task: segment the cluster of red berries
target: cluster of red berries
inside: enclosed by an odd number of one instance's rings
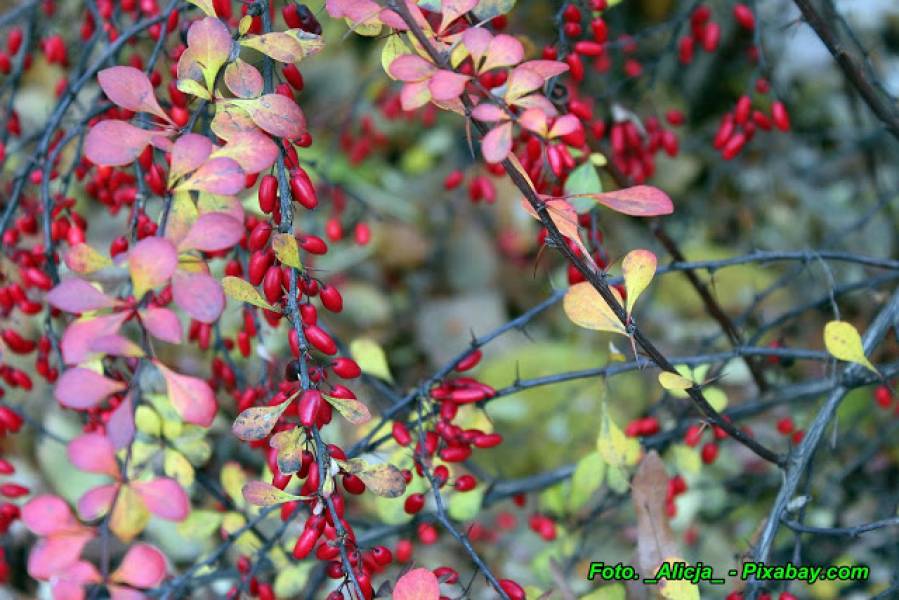
[[[720,152],[723,159],[730,160],[739,154],[747,143],[753,138],[757,131],[770,131],[775,127],[784,132],[789,131],[790,127],[789,116],[784,104],[780,101],[775,101],[770,104],[770,115],[757,108],[753,108],[753,99],[748,95],[743,95],[737,101],[733,110],[728,112],[723,115],[713,140],[713,147]],[[756,90],[761,96],[769,91],[770,87],[767,81],[760,78],[756,83]]]

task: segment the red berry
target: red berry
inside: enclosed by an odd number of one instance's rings
[[[746,4],[740,3],[734,4],[733,12],[736,22],[743,28],[750,31],[755,28],[755,18],[751,9]]]
[[[706,464],[712,464],[716,459],[718,455],[719,451],[718,443],[712,442],[708,442],[702,447],[701,452],[701,457],[702,461]]]
[[[875,388],[874,395],[875,401],[877,405],[884,409],[888,409],[892,405],[893,399],[892,394],[889,388],[881,385]]]
[[[794,423],[791,417],[784,417],[777,422],[777,430],[783,435],[788,435],[792,433],[794,429]]]

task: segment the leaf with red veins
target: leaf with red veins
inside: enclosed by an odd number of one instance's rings
[[[202,213],[193,224],[185,237],[178,245],[178,253],[196,249],[206,252],[214,252],[228,249],[239,243],[244,234],[244,225],[229,214],[218,212]]]
[[[93,521],[108,513],[118,492],[120,485],[118,482],[113,484],[103,485],[95,487],[89,490],[80,497],[77,504],[77,509],[79,517],[85,521]]]
[[[107,436],[97,433],[87,433],[73,439],[67,444],[67,455],[70,462],[79,470],[91,473],[105,474],[117,480],[120,475],[120,470],[115,454],[115,448]]]
[[[171,155],[171,164],[168,177],[169,188],[177,180],[188,173],[197,169],[207,161],[213,149],[212,143],[207,137],[192,133],[188,133],[178,138],[174,143]]]
[[[222,313],[225,303],[225,297],[221,286],[216,279],[205,273],[187,273],[178,271],[173,279],[172,289],[174,302],[192,318],[202,323],[214,323]]]
[[[304,114],[298,105],[291,99],[279,94],[267,94],[255,99],[237,99],[228,101],[229,105],[235,106],[246,112],[256,126],[273,136],[293,140],[299,138],[306,130],[306,122]]]
[[[509,115],[500,107],[494,104],[488,102],[484,102],[477,105],[471,112],[472,118],[484,122],[493,122],[509,120]]]
[[[423,568],[417,568],[409,571],[397,580],[393,590],[392,600],[439,600],[440,594],[439,581],[431,570]]]
[[[61,282],[48,292],[46,299],[51,306],[66,312],[76,314],[108,308],[112,308],[118,305],[119,301],[108,296],[88,282],[78,278],[71,278]]]
[[[201,191],[219,195],[236,195],[244,189],[246,181],[246,175],[238,163],[231,158],[223,157],[219,157],[210,159],[176,187],[174,191]]]
[[[466,84],[471,77],[448,70],[439,70],[429,79],[429,91],[434,101],[447,101],[458,98],[464,92]]]
[[[140,318],[149,333],[159,340],[175,344],[180,344],[183,339],[183,333],[181,324],[175,313],[171,309],[163,308],[150,307],[139,311]]]
[[[525,67],[517,67],[510,72],[506,85],[506,90],[504,94],[505,101],[510,104],[515,104],[516,100],[525,96],[536,90],[540,89],[543,85],[545,79],[538,73]]]
[[[155,96],[153,86],[148,77],[142,70],[129,66],[115,66],[98,72],[97,76],[100,86],[107,97],[118,106],[131,111],[149,113],[171,123],[171,119],[160,106]]]
[[[509,154],[512,148],[512,132],[513,128],[511,122],[507,122],[499,125],[490,130],[482,139],[482,153],[486,161],[490,163],[498,163],[503,161]]]
[[[110,581],[127,584],[135,588],[146,589],[155,587],[161,583],[165,577],[167,569],[165,556],[156,548],[148,544],[138,543],[129,548],[118,567],[110,576]]]
[[[417,55],[411,54],[405,54],[398,57],[391,62],[388,68],[389,74],[397,80],[405,82],[417,82],[425,80],[432,76],[435,72],[436,68],[432,63]]]
[[[442,0],[441,7],[442,18],[438,33],[442,33],[445,29],[457,19],[474,8],[478,5],[478,0]]]
[[[416,82],[407,83],[402,87],[400,98],[403,110],[408,111],[412,111],[421,107],[428,103],[431,99],[431,94],[429,89],[428,80]]]
[[[127,388],[125,383],[113,380],[86,368],[76,367],[65,371],[60,377],[54,388],[54,396],[61,405],[71,409],[84,410],[92,408],[111,395]]]
[[[516,65],[522,61],[524,57],[524,48],[521,42],[514,37],[506,34],[501,34],[494,37],[489,43],[485,53],[484,61],[478,70],[478,73],[483,73],[496,68],[510,67]]]
[[[190,512],[190,502],[184,490],[178,482],[171,478],[161,477],[150,481],[142,482],[134,482],[130,484],[140,497],[149,511],[160,518],[172,521],[183,521]]]
[[[237,132],[231,135],[225,146],[213,152],[212,157],[224,156],[235,160],[247,174],[259,173],[268,169],[276,162],[278,154],[278,146],[272,141],[270,137],[261,132],[253,125],[252,130]]]
[[[197,63],[202,72],[207,89],[211,92],[213,88],[218,71],[229,59],[232,43],[232,38],[226,25],[218,18],[206,17],[193,22],[188,31],[187,40],[192,59]]]
[[[296,63],[307,57],[317,54],[324,48],[324,42],[320,36],[298,29],[289,29],[285,31],[272,32],[259,35],[249,35],[240,40],[241,46],[249,47],[258,51],[273,59],[283,63]]]
[[[167,131],[145,130],[120,120],[104,120],[93,126],[87,134],[84,145],[85,157],[97,166],[123,166],[132,163],[155,138],[162,139],[173,133]]]
[[[541,110],[536,108],[532,108],[522,112],[518,118],[518,124],[524,128],[536,134],[541,137],[546,138],[548,133],[548,122],[547,115]]]
[[[582,129],[582,125],[579,119],[573,115],[564,115],[555,120],[548,134],[548,138],[554,138],[566,135]]]
[[[672,214],[674,209],[670,197],[661,190],[652,186],[639,185],[631,187],[604,193],[580,195],[575,197],[588,197],[619,213],[640,217],[651,217]]]
[[[174,273],[177,266],[178,257],[174,245],[168,239],[157,237],[148,237],[138,242],[131,250],[128,255],[128,264],[132,282],[132,292],[136,299],[141,299],[146,292],[162,285],[168,281]]]
[[[213,391],[204,380],[174,372],[158,361],[153,361],[163,376],[167,385],[168,396],[176,411],[186,422],[204,427],[210,427],[218,407]]]
[[[83,531],[81,532],[55,535],[39,540],[28,555],[27,572],[33,578],[39,580],[58,580],[61,575],[70,576],[73,572],[78,573],[80,564],[89,564],[78,560],[84,548],[95,536],[92,532]],[[57,583],[53,585],[54,598],[83,598],[82,582],[78,582],[76,589],[82,596],[57,596]],[[94,568],[93,573],[97,575],[95,581],[99,582],[99,575]]]
[[[24,525],[35,534],[41,536],[48,536],[56,533],[75,532],[84,530],[83,526],[78,522],[68,504],[60,497],[48,494],[35,497],[26,503],[21,510],[21,519]]]
[[[94,339],[117,333],[128,316],[128,312],[120,312],[109,315],[80,319],[69,324],[60,341],[60,349],[63,356],[63,360],[66,365],[75,365],[87,361],[96,354],[90,349]]]
[[[223,78],[226,85],[231,92],[236,96],[240,98],[255,98],[262,94],[263,90],[263,79],[261,74],[257,68],[247,63],[239,58],[226,66]]]
[[[461,38],[464,47],[472,57],[473,64],[478,67],[486,52],[493,37],[492,33],[485,29],[480,27],[471,27],[464,31]]]

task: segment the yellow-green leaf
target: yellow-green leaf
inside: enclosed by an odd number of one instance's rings
[[[279,308],[272,305],[265,301],[257,289],[244,279],[237,277],[227,276],[222,279],[222,286],[226,294],[233,299],[238,301],[247,303],[276,312],[280,312]]]
[[[626,310],[629,316],[637,299],[648,286],[656,272],[657,258],[652,252],[642,249],[637,249],[628,253],[622,261],[622,266],[625,288],[627,294],[626,305]]]
[[[389,65],[399,56],[405,54],[410,54],[411,50],[406,45],[398,33],[388,36],[381,54],[381,63],[384,71],[390,79],[395,79],[391,74],[389,70]]]
[[[579,598],[579,600],[626,600],[626,590],[623,584],[618,583],[602,586]]]
[[[345,418],[352,424],[357,425],[361,425],[371,420],[372,416],[367,406],[358,400],[349,398],[345,399],[322,394],[322,397],[330,404]]]
[[[192,485],[194,481],[195,473],[194,469],[190,462],[179,452],[167,447],[164,452],[164,471],[166,475],[176,480],[183,487],[188,487]]]
[[[861,338],[855,327],[846,321],[831,321],[826,324],[824,331],[824,340],[827,351],[837,359],[862,365],[875,373],[880,374],[865,354]]]
[[[589,282],[581,282],[570,287],[564,296],[563,303],[564,312],[573,323],[584,328],[615,333],[623,335],[627,335],[625,327],[602,297],[592,286]],[[614,288],[610,288],[613,295],[619,304],[621,304],[621,294]]]
[[[272,430],[280,417],[293,399],[293,396],[276,405],[272,406],[259,406],[247,408],[238,415],[232,426],[232,431],[237,438],[246,441],[257,441],[265,438]]]
[[[363,372],[387,381],[393,381],[383,348],[374,340],[370,338],[357,338],[350,343],[350,353]]]
[[[302,458],[303,443],[305,439],[305,435],[301,427],[294,428],[281,431],[273,435],[269,441],[269,445],[277,450],[277,462],[279,471],[284,474],[290,474],[295,473],[300,469]]]
[[[282,569],[278,569],[274,584],[274,592],[276,597],[281,598],[291,598],[299,596],[304,589],[309,579],[310,572],[315,566],[315,561],[303,561]]]
[[[694,382],[691,380],[678,374],[665,371],[660,373],[658,377],[659,382],[662,387],[667,390],[685,390],[693,386]]]
[[[362,459],[351,459],[347,461],[336,461],[344,470],[357,476],[366,484],[367,489],[376,495],[388,498],[396,498],[405,492],[406,484],[401,472],[394,465],[387,463],[370,464]]]
[[[217,511],[211,510],[194,509],[190,513],[187,518],[176,526],[178,533],[182,536],[194,540],[201,540],[212,536],[221,525],[225,514]]]
[[[484,496],[487,489],[487,485],[479,485],[475,488],[465,492],[454,491],[447,500],[447,507],[450,518],[460,522],[470,521],[476,518],[481,511]]]
[[[601,412],[601,424],[599,436],[597,442],[597,449],[604,460],[611,466],[617,467],[632,466],[638,462],[641,452],[640,444],[636,439],[627,437],[612,419],[608,413],[605,403],[603,402]]]
[[[324,45],[322,37],[299,29],[290,29],[285,31],[249,36],[240,41],[241,45],[258,51],[280,62],[287,63],[294,63],[320,52]]]
[[[299,269],[303,268],[296,239],[294,236],[288,233],[277,233],[272,238],[272,248],[279,261],[288,266]]]
[[[662,597],[668,600],[699,600],[700,596],[699,589],[696,583],[689,580],[671,580],[663,579],[659,584],[659,590]],[[666,558],[664,562],[672,565],[685,562],[683,558],[673,556]]]
[[[81,243],[74,246],[69,249],[65,256],[65,264],[73,271],[80,274],[88,274],[112,265],[112,261],[106,256],[97,251],[85,243]]]
[[[128,485],[122,485],[119,489],[110,518],[109,526],[113,533],[126,544],[131,542],[134,538],[144,530],[150,518],[150,514],[139,494]]]
[[[207,16],[211,17],[215,17],[217,16],[213,5],[212,0],[187,0],[192,4],[196,6],[202,10]]]
[[[220,474],[220,479],[222,487],[231,499],[238,507],[242,507],[244,503],[242,489],[247,480],[246,474],[238,463],[234,461],[229,461],[223,465]]]
[[[307,497],[294,495],[283,491],[267,483],[260,481],[252,481],[243,486],[242,493],[245,500],[250,504],[258,506],[268,506],[298,500],[304,500],[309,498]]]
[[[568,498],[568,508],[573,511],[578,510],[588,502],[602,485],[605,477],[606,464],[599,452],[594,451],[581,458],[577,463],[575,470],[572,476],[570,494]]]
[[[207,89],[202,86],[199,82],[191,79],[180,79],[177,83],[177,89],[181,92],[195,96],[205,100],[211,100],[211,95]]]

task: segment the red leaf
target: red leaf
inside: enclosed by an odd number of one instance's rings
[[[588,195],[593,199],[611,209],[627,215],[645,217],[667,215],[673,213],[673,205],[670,198],[661,190],[651,186],[640,185],[609,192]]]
[[[129,164],[137,158],[153,138],[168,135],[166,132],[145,130],[120,120],[104,120],[92,127],[86,137],[84,145],[84,154],[93,163],[100,166],[121,166]]]
[[[200,167],[209,157],[213,149],[212,142],[206,137],[198,134],[188,133],[178,138],[174,143],[171,155],[171,165],[169,175],[170,184],[186,174]]]
[[[116,66],[99,71],[97,76],[100,85],[107,97],[113,102],[121,107],[134,112],[144,112],[153,114],[169,122],[169,117],[158,104],[151,82],[145,73],[133,67],[127,66]]]
[[[204,380],[180,374],[170,370],[159,361],[154,361],[166,381],[169,398],[178,413],[186,422],[206,427],[210,426],[214,418],[217,408],[217,404],[212,390]]]
[[[177,186],[176,190],[197,190],[219,195],[235,195],[243,190],[246,182],[245,174],[238,163],[230,158],[224,157],[217,157],[207,161],[188,178]]]
[[[180,252],[196,249],[206,252],[214,252],[230,248],[240,242],[244,232],[244,225],[229,214],[218,212],[201,214],[191,227],[184,239],[179,243],[178,250]]]
[[[115,449],[109,438],[99,433],[86,433],[70,441],[67,447],[67,454],[70,462],[77,468],[82,471],[109,475],[114,478],[118,478],[120,471],[115,455]]]
[[[165,578],[167,569],[164,555],[156,548],[148,544],[139,543],[132,546],[124,556],[119,566],[110,576],[112,581],[124,583],[136,588],[144,589],[156,587]]]
[[[155,515],[166,520],[181,521],[185,519],[190,511],[190,502],[183,488],[173,479],[163,477],[147,482],[134,482],[129,485],[139,494],[149,511]]]
[[[60,283],[47,294],[47,301],[54,307],[69,313],[79,314],[104,308],[110,308],[119,304],[116,300],[106,295],[89,283],[79,278],[71,278]]]
[[[70,408],[81,410],[92,408],[113,393],[123,390],[127,387],[125,383],[112,380],[89,369],[77,367],[65,371],[57,382],[54,391],[54,396],[61,405]]]
[[[392,598],[394,600],[439,600],[440,595],[439,582],[436,576],[430,570],[423,568],[418,568],[410,571],[398,579],[394,587]]]
[[[221,286],[217,280],[205,273],[189,273],[178,272],[174,278],[172,288],[174,302],[194,319],[203,323],[213,323],[223,311],[225,303],[225,297]]]
[[[163,308],[150,307],[140,312],[140,316],[143,323],[151,334],[158,339],[171,343],[177,344],[181,343],[183,334],[181,325],[175,313],[169,309]]]

